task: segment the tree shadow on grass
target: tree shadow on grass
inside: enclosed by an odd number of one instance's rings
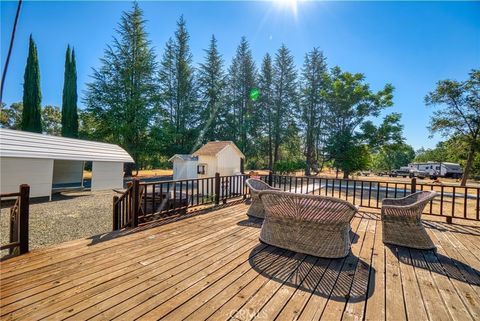
[[[319,258],[312,256],[300,254],[291,251],[281,250],[272,246],[268,246],[261,250],[257,249],[265,245],[260,244],[252,250],[249,258],[249,262],[253,269],[262,275],[276,282],[280,282],[285,286],[290,286],[309,293],[327,298],[331,300],[355,302],[363,301],[374,292],[368,290],[369,286],[374,288],[375,274],[375,269],[361,259],[350,253],[346,258],[340,259],[331,259]]]

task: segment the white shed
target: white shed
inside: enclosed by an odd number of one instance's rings
[[[0,129],[0,169],[1,193],[16,192],[20,184],[30,184],[30,197],[38,197],[51,196],[53,188],[57,186],[83,185],[83,169],[86,161],[92,161],[92,180],[91,191],[123,187],[123,164],[134,162],[130,155],[123,149],[116,145],[77,139],[67,138],[7,129]]]
[[[198,157],[197,173],[199,178],[206,177],[213,177],[217,171],[220,175],[225,176],[238,174],[243,171],[243,165],[245,157],[235,144],[231,141],[212,141],[204,145],[192,154]]]
[[[176,154],[170,158],[169,161],[173,162],[173,180],[188,179],[193,179],[197,178],[197,169],[198,157],[186,154]]]

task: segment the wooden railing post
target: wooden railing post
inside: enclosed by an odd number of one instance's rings
[[[119,197],[115,195],[114,197],[113,195],[113,229],[114,231],[119,229],[119,215],[117,203],[118,203]]]
[[[219,205],[220,197],[220,175],[219,173],[215,173],[215,178],[214,183],[215,181],[214,192],[215,196],[214,203],[215,205]]]
[[[272,184],[273,182],[273,173],[270,169],[268,177],[268,185],[273,186]]]
[[[134,178],[133,182],[132,193],[132,207],[131,226],[133,227],[137,227],[138,225],[138,220],[140,204],[140,187],[139,183],[140,183],[138,178]]]
[[[28,253],[29,249],[29,197],[30,187],[26,184],[22,184],[20,187],[20,191],[19,214],[19,240],[20,244],[19,249],[20,254]]]
[[[411,179],[411,192],[412,194],[416,192],[416,179],[415,177]]]

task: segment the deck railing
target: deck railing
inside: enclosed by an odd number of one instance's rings
[[[273,186],[280,188],[285,191],[291,191],[297,193],[302,193],[331,196],[347,200],[353,204],[363,207],[380,209],[383,198],[395,198],[404,197],[414,192],[423,190],[436,191],[439,195],[427,205],[423,214],[438,216],[446,219],[445,221],[451,223],[453,219],[480,220],[480,187],[461,186],[449,184],[435,184],[418,182],[415,177],[408,182],[393,182],[373,180],[342,179],[317,177],[297,176],[279,175],[271,174],[261,176],[261,179]]]
[[[226,203],[228,199],[241,197],[245,198],[247,194],[247,190],[245,185],[246,175],[239,175],[221,176],[217,173],[214,177],[178,180],[150,182],[140,182],[139,179],[134,179],[129,185],[126,191],[120,196],[114,196],[113,201],[113,230],[122,229],[128,227],[135,227],[141,224],[174,215],[178,215],[185,214],[189,208],[208,205],[210,204],[217,205],[221,203]]]
[[[8,250],[10,256],[27,253],[29,250],[29,198],[30,188],[28,184],[24,184],[19,186],[19,192],[13,193],[8,193],[0,194],[0,202],[2,199],[16,197],[15,203],[10,209],[9,213],[10,217],[9,239],[9,243],[0,246],[0,250]]]

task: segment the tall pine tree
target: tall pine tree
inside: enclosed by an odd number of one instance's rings
[[[209,48],[205,50],[206,54],[205,63],[200,64],[198,81],[201,95],[202,115],[202,120],[200,124],[200,130],[202,137],[202,142],[223,139],[222,126],[222,119],[225,115],[224,108],[224,95],[225,77],[223,69],[223,60],[217,49],[217,41],[214,35],[212,35]]]
[[[24,75],[23,96],[23,108],[21,130],[40,133],[42,132],[41,113],[41,102],[40,79],[40,73],[38,61],[37,47],[33,40],[32,35],[30,35],[29,44],[29,51]]]
[[[258,120],[251,116],[256,112],[255,107],[255,101],[251,99],[252,90],[255,90],[256,78],[256,69],[249,44],[245,37],[242,37],[240,44],[237,49],[236,54],[229,69],[228,87],[229,105],[229,113],[228,122],[229,130],[232,134],[231,139],[235,141],[242,152],[246,153],[247,157],[253,155],[253,148],[249,148],[249,136],[256,132],[259,128],[254,126]]]
[[[295,120],[298,113],[298,105],[296,71],[292,55],[286,46],[282,44],[275,57],[273,72],[273,82],[274,86],[273,99],[273,104],[274,108],[273,113],[273,159],[274,165],[280,158],[280,147],[285,136],[287,127]]]
[[[305,138],[305,149],[304,153],[306,158],[306,163],[305,174],[309,175],[312,168],[317,174],[319,170],[317,161],[321,152],[319,144],[323,137],[323,124],[326,111],[325,101],[321,95],[322,90],[326,90],[326,78],[327,70],[325,58],[322,52],[315,48],[306,54],[301,78],[301,115]]]
[[[171,154],[178,153],[186,153],[190,152],[194,144],[197,134],[195,130],[200,120],[200,116],[197,110],[196,94],[194,78],[194,69],[192,65],[192,55],[189,46],[189,36],[183,15],[177,22],[177,29],[173,39],[167,42],[166,49],[162,60],[159,80],[160,82],[160,95],[162,99],[162,107],[160,113],[163,123],[162,125],[165,137],[168,137],[173,143],[167,153]]]
[[[123,12],[117,33],[112,45],[107,47],[104,56],[101,60],[102,65],[99,70],[94,70],[92,83],[87,84],[87,92],[85,100],[87,111],[90,115],[91,121],[96,127],[94,133],[107,141],[119,144],[129,152],[140,167],[144,158],[148,153],[146,149],[148,131],[153,109],[158,101],[157,85],[155,76],[156,72],[155,57],[145,30],[145,21],[138,3],[134,2],[131,12]],[[126,175],[131,174],[132,167],[126,167]]]
[[[263,59],[259,77],[259,89],[260,93],[259,104],[259,109],[262,114],[263,126],[263,130],[266,136],[266,150],[268,161],[268,169],[273,171],[273,113],[274,109],[273,100],[273,69],[271,56],[267,53]]]
[[[66,53],[64,77],[64,82],[62,102],[62,116],[61,120],[62,124],[61,130],[62,136],[75,138],[78,137],[78,130],[77,91],[77,85],[76,62],[74,49],[70,50],[70,46],[68,46]]]

